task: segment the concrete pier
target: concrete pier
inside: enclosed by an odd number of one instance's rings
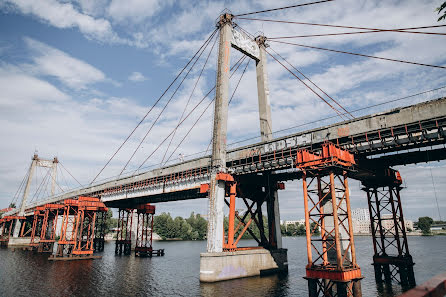
[[[206,253],[200,254],[200,282],[214,282],[242,278],[246,277],[263,275],[288,271],[287,253],[287,249],[280,249],[271,251],[261,248],[256,249],[242,250],[232,252]]]

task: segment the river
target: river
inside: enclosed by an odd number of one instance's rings
[[[114,242],[107,242],[101,259],[95,260],[47,262],[47,255],[37,254],[19,249],[0,249],[0,297],[17,296],[210,296],[308,296],[306,282],[302,277],[305,272],[306,250],[305,237],[288,238],[283,238],[284,246],[288,249],[289,275],[281,277],[277,276],[255,277],[203,285],[199,281],[199,253],[205,251],[206,241],[186,241],[154,242],[154,248],[164,248],[167,254],[163,257],[137,258],[133,256],[114,256]],[[446,236],[426,237],[410,236],[409,241],[409,248],[414,259],[416,282],[420,284],[435,275],[446,271]],[[401,289],[397,284],[390,290],[379,291],[375,283],[372,262],[372,244],[371,237],[355,237],[359,265],[365,278],[362,282],[363,296],[377,296],[388,297],[400,295]],[[241,245],[248,245],[250,241],[245,241]]]

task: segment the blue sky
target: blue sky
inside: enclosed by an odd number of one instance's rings
[[[290,1],[225,1],[59,0],[2,0],[0,4],[0,135],[3,140],[0,146],[0,208],[6,207],[17,189],[35,150],[43,157],[51,158],[56,155],[82,184],[90,182],[112,154],[192,55],[215,28],[215,20],[225,7],[235,14],[289,5]],[[446,85],[445,70],[329,53],[270,42],[271,47],[285,57],[349,110],[360,108]],[[255,17],[294,21],[379,28],[397,28],[436,25],[436,9],[440,1],[356,1],[338,0],[329,3],[256,15]],[[374,33],[348,36],[302,38],[289,41],[311,45],[436,65],[446,65],[445,36],[396,33]],[[274,131],[302,124],[333,115],[333,111],[270,58],[268,67]],[[425,214],[438,218],[430,173],[432,171],[443,218],[446,217],[446,162],[401,167],[407,186],[403,195],[406,215],[411,219]],[[257,99],[254,63],[251,62],[231,104],[228,128],[228,143],[259,135]],[[128,167],[137,168],[146,157],[177,124],[203,64],[206,51]],[[262,31],[268,37],[344,32],[353,30],[235,20],[241,27],[252,33]],[[100,177],[104,178],[118,174],[172,93],[168,93]],[[191,154],[206,149],[210,140],[212,113],[208,111],[174,156]],[[287,185],[288,190],[281,193],[282,219],[292,219],[303,217],[300,185],[297,181]],[[188,112],[215,83],[216,52],[215,48],[188,106]],[[206,213],[206,200],[160,204],[157,211],[169,211],[174,215],[186,216],[192,211]],[[444,90],[362,112],[365,114],[443,96]],[[353,181],[353,207],[366,207],[365,196]],[[183,123],[172,143],[176,146],[199,114]],[[158,164],[166,148],[164,147],[149,160],[148,164]],[[241,56],[237,51],[231,51],[233,63]],[[238,73],[231,81],[231,92],[239,77]],[[62,189],[75,185],[68,180]],[[429,32],[445,32],[441,27]]]

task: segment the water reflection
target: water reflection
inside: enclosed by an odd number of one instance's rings
[[[284,276],[253,277],[210,284],[199,283],[199,253],[204,252],[206,245],[205,241],[183,242],[154,242],[155,247],[167,250],[165,257],[137,258],[133,256],[115,256],[113,242],[106,243],[103,258],[98,260],[64,261],[55,262],[47,260],[48,255],[36,254],[29,251],[6,249],[0,249],[0,296],[142,296],[269,296],[292,296],[307,297],[307,282],[302,278],[305,273],[306,250],[305,237],[284,238],[284,244],[288,249],[289,274]],[[410,249],[416,263],[415,270],[417,282],[421,283],[446,269],[446,237],[409,237]],[[395,297],[401,293],[401,287],[395,283],[390,286],[375,284],[372,262],[372,246],[370,237],[355,237],[359,265],[365,278],[362,281],[363,296]]]

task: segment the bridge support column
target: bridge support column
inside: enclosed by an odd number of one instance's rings
[[[97,215],[98,213],[107,212],[108,208],[98,198],[92,197],[86,197],[80,196],[77,203],[69,203],[65,200],[64,220],[62,228],[62,236],[66,239],[62,242],[67,245],[71,250],[68,255],[64,255],[64,248],[58,249],[57,254],[49,258],[49,260],[71,260],[90,259],[101,258],[101,256],[94,256],[94,247],[95,227]],[[77,204],[77,213],[75,219],[75,223],[73,231],[70,235],[71,239],[68,239],[68,228],[71,216],[70,207],[75,212],[76,204]],[[63,230],[65,227],[65,235]]]
[[[36,249],[38,248],[40,239],[43,225],[43,221],[45,213],[45,208],[42,206],[38,207],[37,207],[34,213],[33,223],[31,233],[31,239],[29,245],[31,249]]]
[[[264,227],[261,207],[268,194],[260,191],[256,192],[257,200],[249,201],[243,197],[236,199],[237,193],[237,183],[231,175],[221,173],[217,175],[217,180],[225,182],[225,196],[229,198],[224,200],[229,208],[227,232],[222,227],[223,251],[218,253],[202,253],[200,263],[200,281],[207,282],[214,282],[251,276],[284,272],[288,271],[287,258],[287,250],[283,249],[277,249],[274,245],[270,243],[265,235],[265,231],[266,227]],[[249,247],[238,247],[239,241],[248,232],[259,246]],[[242,215],[236,209],[236,200],[243,201],[247,209]],[[249,228],[256,225],[260,232],[260,238]]]
[[[107,212],[98,212],[96,218],[95,226],[95,230],[94,232],[95,234],[93,243],[93,247],[95,252],[100,252],[104,251],[105,237],[105,229],[107,217]]]
[[[402,181],[398,172],[388,169],[387,179],[394,174],[396,178],[385,183],[376,184],[364,183],[368,201],[371,225],[372,237],[374,250],[373,263],[375,271],[375,278],[378,283],[389,283],[393,281],[399,282],[404,289],[408,289],[416,286],[413,267],[414,263],[409,251],[400,195],[401,185]]]
[[[56,235],[58,217],[62,212],[64,205],[56,204],[46,204],[44,207],[44,213],[40,235],[40,238],[37,250],[39,252],[47,252],[52,253]]]
[[[68,199],[63,202],[65,206],[62,221],[61,232],[60,237],[57,248],[56,257],[62,257],[71,255],[74,246],[75,240],[76,224],[78,213],[78,205],[79,201],[72,199]]]
[[[349,296],[358,297],[362,296],[360,285],[361,271],[356,261],[356,254],[353,234],[348,183],[346,172],[340,173],[321,170],[310,174],[304,171],[303,184],[308,263],[306,267],[306,276],[310,297],[325,296]],[[320,239],[315,239],[318,234],[320,229]],[[313,258],[313,250],[317,251]]]
[[[218,25],[220,30],[220,34],[218,58],[217,72],[216,93],[213,130],[212,149],[211,180],[210,185],[208,226],[207,239],[207,252],[222,252],[223,244],[222,240],[224,199],[225,195],[225,181],[217,179],[217,175],[221,172],[226,172],[226,142],[227,128],[229,83],[230,65],[230,54],[232,34],[232,16],[229,14],[222,14]]]
[[[137,216],[136,235],[135,256],[142,257],[164,256],[164,249],[154,250],[152,244],[152,239],[154,222],[155,206],[148,203],[144,204],[138,205],[136,212]]]
[[[120,208],[118,214],[119,214],[118,219],[118,230],[116,243],[115,250],[115,254],[120,255],[124,254],[125,255],[131,255],[131,241],[132,235],[133,213],[134,209],[124,209]]]

